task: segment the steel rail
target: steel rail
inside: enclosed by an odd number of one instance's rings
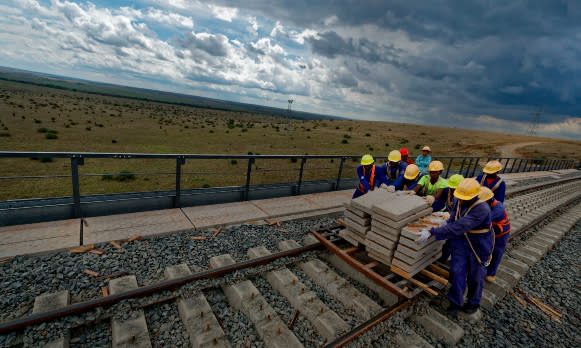
[[[100,307],[117,303],[125,299],[134,298],[177,287],[193,281],[215,277],[243,269],[271,262],[279,258],[297,255],[309,251],[321,248],[323,246],[319,243],[313,244],[244,261],[218,268],[204,271],[195,274],[150,285],[117,294],[73,304],[62,308],[42,313],[36,314],[10,321],[0,323],[0,334],[6,333],[54,319]]]
[[[332,342],[326,345],[325,348],[337,348],[342,347],[350,342],[362,334],[366,332],[387,319],[399,311],[404,309],[410,305],[411,301],[408,300],[401,303],[397,303],[394,305],[386,309],[367,321],[359,325],[352,330],[346,333]]]
[[[508,240],[510,242],[521,234],[534,227],[549,217],[561,210],[564,209],[570,205],[581,200],[581,195],[578,195],[573,198],[569,199],[569,200],[548,212],[538,217],[528,224],[517,231],[513,235],[512,232]]]

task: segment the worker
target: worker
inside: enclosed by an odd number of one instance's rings
[[[405,171],[408,163],[401,161],[401,154],[399,150],[394,150],[389,153],[388,158],[388,163],[387,163],[381,167],[381,172],[385,174],[385,180],[382,182],[388,186],[392,186],[389,191],[401,190],[403,186],[404,176]]]
[[[448,187],[447,182],[441,175],[443,168],[442,162],[438,161],[433,161],[429,164],[428,169],[429,175],[424,175],[419,181],[414,189],[415,192],[420,196],[428,197],[427,201],[432,205],[433,211],[437,211],[442,210],[445,204],[444,190]]]
[[[409,157],[409,152],[407,148],[401,148],[400,151],[401,156],[401,160],[409,165],[412,164],[414,164],[414,161],[410,158]]]
[[[453,194],[458,185],[464,178],[461,174],[454,174],[447,180],[448,186],[448,191],[446,195],[445,210],[447,211],[451,211],[452,209],[455,198],[454,198]]]
[[[423,243],[432,235],[438,240],[449,239],[452,258],[450,264],[450,289],[448,293],[449,304],[448,313],[456,317],[460,309],[466,313],[471,314],[477,311],[481,300],[486,270],[491,261],[494,238],[491,226],[490,206],[479,199],[480,185],[475,179],[468,178],[461,181],[453,194],[457,199],[454,204],[450,217],[444,226],[427,229],[422,229],[416,243]],[[468,301],[464,305],[464,294],[467,285],[468,287],[467,297]]]
[[[406,168],[404,173],[404,177],[402,189],[404,191],[407,193],[415,194],[414,188],[415,188],[420,179],[419,170],[418,166],[414,164],[409,164]]]
[[[454,204],[457,199],[453,196],[454,192],[458,185],[464,178],[461,174],[453,174],[447,181],[448,185],[447,192],[444,192],[445,201],[445,205],[444,210],[450,212],[451,212]],[[442,254],[438,261],[443,263],[447,262],[450,256],[450,241],[447,239],[442,247]]]
[[[491,210],[491,216],[492,226],[495,237],[495,241],[490,264],[487,268],[487,271],[485,279],[489,282],[494,282],[496,278],[496,272],[504,253],[511,229],[511,224],[506,210],[501,202],[495,199],[492,191],[486,187],[481,187],[479,195],[479,199],[487,203]]]
[[[363,195],[369,191],[373,191],[381,182],[381,180],[377,174],[376,176],[376,167],[374,164],[374,158],[369,154],[367,154],[362,157],[361,161],[361,165],[357,167],[356,171],[360,182],[357,188],[354,193],[352,198],[356,198]]]
[[[492,160],[487,163],[483,169],[483,174],[478,175],[476,179],[481,185],[489,188],[494,194],[495,199],[503,203],[504,203],[506,187],[506,183],[498,176],[498,172],[502,169],[502,164],[496,160]]]
[[[428,170],[428,167],[432,160],[430,154],[431,150],[429,146],[424,146],[422,149],[422,155],[419,155],[416,159],[415,163],[419,168],[422,175],[426,174]]]

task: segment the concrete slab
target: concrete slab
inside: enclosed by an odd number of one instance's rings
[[[110,295],[113,295],[131,290],[137,289],[138,287],[135,274],[122,277],[109,280],[109,291]]]
[[[140,310],[135,318],[124,321],[121,321],[115,318],[111,320],[112,343],[112,347],[126,348],[133,347],[151,347],[151,343],[145,317],[143,311]]]
[[[372,215],[374,220],[380,221],[394,229],[400,229],[409,223],[413,222],[428,215],[432,213],[432,207],[428,207],[418,212],[413,213],[408,216],[401,219],[402,220],[395,221],[387,217],[375,213]]]
[[[427,244],[435,242],[435,238],[432,234],[424,243],[416,243],[415,240],[410,239],[404,236],[400,236],[399,243],[405,246],[410,249],[417,251],[422,250]]]
[[[414,195],[395,195],[394,199],[387,201],[379,202],[373,205],[372,210],[374,214],[378,214],[386,217],[394,221],[400,221],[407,217],[423,210],[429,207],[426,201],[421,197]]]
[[[339,236],[344,239],[352,245],[357,247],[361,245],[363,243],[359,241],[361,240],[361,238],[357,236],[355,237],[351,237],[355,234],[353,234],[345,229],[340,231],[339,232]]]
[[[199,229],[226,224],[233,224],[242,223],[250,221],[259,221],[268,217],[268,214],[261,210],[251,202],[248,201],[244,202],[240,202],[202,206],[190,207],[182,208],[183,213],[185,214],[197,229]]]
[[[370,225],[364,226],[358,224],[352,220],[348,218],[345,218],[345,223],[347,224],[348,228],[349,229],[358,233],[364,235],[371,229],[371,226]]]
[[[363,226],[369,226],[371,223],[371,217],[365,217],[363,218],[356,215],[347,210],[344,213],[345,220],[346,219],[348,219],[355,222],[356,223]]]
[[[526,275],[529,269],[529,265],[521,261],[511,257],[506,254],[503,257],[500,265],[504,266],[513,270],[517,272],[522,276]]]
[[[177,232],[194,229],[194,227],[180,209],[170,209],[136,213],[86,218],[86,226],[84,226],[84,244],[90,244],[115,240],[126,239],[136,235],[146,236]]]
[[[230,254],[225,254],[216,256],[210,258],[209,263],[210,265],[213,269],[222,267],[230,265],[235,263],[235,261]]]
[[[270,255],[271,253],[266,247],[262,246],[258,246],[260,247],[256,247],[248,249],[247,254],[249,259],[252,259]]]
[[[395,249],[397,242],[390,239],[384,238],[384,235],[376,233],[373,229],[371,232],[367,234],[365,243],[367,244],[367,241],[371,241],[375,243],[383,246],[391,250]]]
[[[167,279],[172,279],[181,278],[192,274],[192,272],[186,263],[176,265],[168,266],[165,269],[164,274],[166,278]]]
[[[478,323],[482,318],[483,315],[481,310],[479,308],[475,313],[469,314],[462,311],[459,312],[459,318],[472,324]]]
[[[406,335],[399,333],[394,337],[394,341],[397,347],[404,348],[433,348],[433,346],[426,341],[414,331],[408,328]]]
[[[409,276],[413,276],[418,273],[425,268],[430,264],[434,262],[441,256],[441,252],[439,250],[438,252],[423,259],[419,262],[413,265],[409,265],[402,261],[396,258],[392,259],[392,265],[396,266],[409,274]]]
[[[80,238],[80,220],[77,219],[11,226],[0,227],[0,258],[26,254],[37,253],[67,248],[73,248],[79,246]]]
[[[362,218],[370,218],[371,216],[370,214],[366,213],[363,211],[351,206],[350,204],[347,204],[345,208],[345,211],[347,211],[354,215],[359,217]]]
[[[68,348],[70,345],[70,334],[66,334],[68,335],[61,337],[58,339],[50,342],[43,346],[45,348]]]
[[[398,250],[395,251],[394,256],[398,259],[410,265],[421,264],[425,259],[430,257],[430,256],[440,252],[441,248],[439,245],[434,243],[431,248],[422,249],[425,251],[418,254],[414,257],[411,257],[405,254]]]
[[[273,218],[281,216],[304,213],[316,210],[324,209],[323,207],[306,199],[301,196],[294,196],[290,197],[284,197],[252,201],[251,203],[268,215],[268,218]]]
[[[532,266],[538,262],[540,258],[534,255],[528,253],[522,250],[514,249],[510,251],[510,256],[523,262],[530,266]]]
[[[496,277],[495,281],[491,283],[492,282],[486,282],[485,280],[484,288],[490,291],[495,294],[495,296],[499,299],[503,299],[506,294],[511,287],[509,283],[504,280],[500,277]]]
[[[190,298],[182,298],[177,301],[178,312],[185,328],[189,335],[190,341],[193,347],[197,348],[206,347],[230,347],[224,332],[221,328],[211,308],[204,295],[200,293]],[[210,324],[208,331],[208,323]]]
[[[351,198],[353,194],[353,190],[343,190],[339,191],[334,191],[330,192],[318,193],[300,196],[306,199],[310,202],[325,209],[331,208],[342,207],[346,203],[350,202]]]
[[[373,205],[387,201],[392,201],[396,196],[396,194],[380,189],[378,189],[367,193],[364,195],[351,200],[351,206],[364,212],[371,215],[372,213]]]
[[[430,306],[427,313],[423,315],[416,315],[411,318],[413,320],[424,327],[430,333],[443,339],[449,344],[454,345],[458,343],[463,336],[464,332],[462,328],[449,319],[432,308]]]
[[[47,293],[40,295],[35,298],[33,309],[33,314],[37,314],[46,312],[65,307],[70,304],[70,298],[68,290],[59,291],[51,293]]]
[[[278,246],[279,250],[284,251],[299,248],[300,246],[300,244],[294,240],[283,240],[278,243]]]
[[[392,255],[387,256],[373,251],[369,251],[367,255],[371,258],[382,263],[387,266],[391,266],[391,263],[393,259]]]
[[[376,219],[372,219],[371,225],[372,229],[376,229],[382,232],[387,235],[392,235],[395,237],[393,238],[398,238],[401,233],[401,228],[394,228],[384,222],[379,220],[375,218]]]
[[[483,289],[480,305],[489,309],[492,309],[498,300],[498,299],[494,293],[487,289]]]

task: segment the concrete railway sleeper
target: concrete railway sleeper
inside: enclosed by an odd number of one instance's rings
[[[83,303],[69,304],[71,295],[66,291],[37,296],[31,316],[0,324],[0,345],[13,346],[32,345],[20,339],[2,341],[2,335],[11,332],[45,331],[50,339],[43,342],[45,346],[56,347],[83,346],[74,332],[80,327],[89,327],[97,323],[108,323],[109,345],[116,347],[141,346],[164,346],[155,338],[160,332],[147,327],[152,325],[149,305],[134,301],[133,296],[145,297],[162,290],[164,296],[151,303],[167,303],[176,309],[175,317],[179,318],[183,336],[191,347],[267,346],[273,347],[366,345],[380,337],[378,344],[430,346],[424,336],[426,332],[451,345],[459,343],[465,333],[458,323],[439,313],[436,304],[443,296],[436,297],[431,305],[427,305],[428,296],[419,296],[410,301],[401,299],[365,278],[328,252],[314,252],[321,246],[307,233],[302,248],[295,240],[281,241],[277,246],[283,251],[272,254],[266,247],[256,246],[248,249],[249,260],[236,263],[231,256],[220,255],[210,259],[211,270],[201,271],[193,265],[194,275],[186,263],[165,268],[165,282],[139,287],[135,275],[109,279],[108,296]],[[520,225],[512,234],[525,231],[526,238],[515,238],[497,272],[497,282],[485,285],[482,306],[491,307],[511,290],[530,268],[544,256],[581,217],[580,195],[574,189],[576,182],[569,182],[540,191],[514,196],[506,201],[507,208]],[[84,321],[69,323],[57,329],[49,324],[59,312],[68,315],[97,306],[106,308],[117,305],[126,312],[122,315],[100,310]],[[262,276],[267,280],[274,292],[293,307],[292,312],[298,311],[298,319],[291,316],[281,316],[280,306],[267,299],[253,282]],[[231,323],[224,325],[224,312],[236,313],[237,318],[242,318],[253,340],[240,341],[237,335],[229,331]],[[312,250],[307,258],[297,258],[254,273],[244,274],[239,272],[260,262],[269,262]],[[207,289],[186,289],[188,282],[214,277],[222,277],[227,274],[234,275],[226,282],[216,281]],[[407,318],[423,329],[421,333],[408,328],[403,332],[394,332],[393,328],[402,323],[392,323],[391,317],[396,314],[401,318]],[[209,288],[223,294],[229,301],[219,307],[225,310],[216,310],[216,298],[208,299]],[[311,327],[310,330],[289,329],[290,320],[297,320],[298,327]],[[479,320],[480,311],[473,315],[459,318],[468,321]],[[402,278],[394,275],[391,279],[394,283],[405,284]],[[302,270],[302,274],[294,273],[290,267]],[[347,314],[357,320],[345,320]],[[317,289],[311,288],[306,284],[316,284]],[[424,310],[417,310],[420,303]]]

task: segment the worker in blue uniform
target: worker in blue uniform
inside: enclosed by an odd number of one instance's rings
[[[409,164],[406,168],[404,173],[404,177],[402,189],[405,193],[415,194],[414,188],[415,188],[420,179],[420,172],[418,166],[414,164]]]
[[[374,164],[374,158],[369,154],[367,154],[362,157],[361,161],[361,165],[356,168],[357,174],[359,180],[359,184],[354,193],[352,198],[356,198],[367,193],[369,191],[373,191],[375,187],[379,186],[383,180],[381,179],[381,175],[378,173],[376,173],[376,167]]]
[[[454,204],[457,199],[453,195],[455,190],[459,184],[464,178],[461,174],[454,174],[447,179],[448,185],[447,191],[444,198],[445,202],[444,212],[445,211],[449,212],[453,210],[452,209]],[[450,241],[451,240],[447,239],[442,247],[442,254],[438,261],[443,263],[447,262],[450,256]]]
[[[477,176],[476,180],[480,183],[480,185],[488,187],[494,194],[494,198],[502,203],[504,203],[506,187],[506,183],[498,176],[498,172],[502,169],[502,165],[498,160],[493,160],[488,162],[483,169],[483,173]]]
[[[388,158],[388,162],[381,169],[382,172],[385,173],[385,177],[386,181],[384,183],[388,186],[393,186],[392,190],[402,190],[404,178],[404,174],[408,163],[401,161],[401,154],[399,150],[394,150],[389,153]]]
[[[486,269],[491,260],[494,238],[491,226],[490,206],[477,198],[480,191],[480,185],[476,180],[467,178],[461,181],[453,195],[458,199],[454,204],[450,217],[445,225],[437,228],[432,227],[430,230],[422,229],[416,243],[422,244],[433,234],[437,240],[449,239],[452,258],[450,264],[450,289],[448,295],[449,302],[448,313],[456,317],[460,309],[469,314],[478,311],[482,294]],[[468,302],[464,305],[464,293],[467,285],[468,289]]]
[[[481,187],[481,190],[479,194],[479,199],[487,203],[491,209],[491,216],[492,226],[495,237],[495,243],[490,264],[487,268],[486,281],[490,282],[494,282],[496,278],[496,272],[504,253],[511,229],[511,224],[506,210],[501,202],[495,199],[492,191],[486,187]]]

